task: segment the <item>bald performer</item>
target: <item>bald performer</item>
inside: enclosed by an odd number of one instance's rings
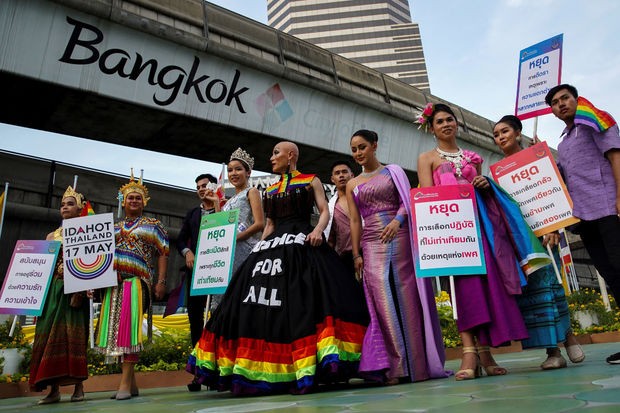
[[[190,370],[197,376],[196,381],[221,390],[230,388],[235,395],[271,394],[286,391],[301,395],[317,388],[319,383],[346,382],[356,371],[368,318],[367,310],[361,286],[342,263],[335,251],[324,242],[323,233],[329,218],[328,207],[321,181],[314,175],[297,171],[299,149],[293,142],[283,141],[274,146],[270,160],[273,172],[281,175],[280,180],[266,189],[263,196],[266,221],[263,237],[232,278],[221,303],[214,312],[189,362]],[[320,213],[318,223],[312,227],[311,218],[315,205]],[[264,374],[264,365],[268,365],[279,374]],[[251,363],[247,363],[248,354],[252,356]]]

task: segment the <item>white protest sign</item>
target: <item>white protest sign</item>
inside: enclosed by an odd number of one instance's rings
[[[490,166],[491,173],[496,182],[507,192],[511,195],[518,204],[525,220],[536,236],[541,236],[580,221],[572,215],[572,203],[569,194],[546,142],[541,142],[502,160]]]
[[[74,292],[113,286],[118,285],[116,272],[113,267],[115,247],[113,213],[106,213],[63,220],[63,245],[65,294]]]
[[[190,295],[223,294],[228,285],[232,271],[237,232],[237,226],[239,209],[204,215],[201,221],[201,228],[199,234],[191,286]]]
[[[519,71],[517,89],[517,95],[514,114],[522,120],[546,114],[551,113],[551,107],[547,105],[544,99],[549,90],[561,83],[562,44],[564,36],[561,34],[522,50],[519,57]]]
[[[16,244],[0,295],[0,313],[13,314],[20,314],[36,316],[41,314],[61,244],[59,241],[26,240],[19,240]]]
[[[486,268],[478,220],[475,193],[472,185],[464,184],[411,189],[411,196],[414,230],[416,277],[426,277],[454,275],[486,274]]]

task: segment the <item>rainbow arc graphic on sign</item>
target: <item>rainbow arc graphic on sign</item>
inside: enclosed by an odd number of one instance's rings
[[[109,253],[107,254],[97,255],[94,261],[89,263],[84,261],[84,259],[80,258],[65,261],[65,269],[77,278],[85,280],[90,280],[98,277],[105,273],[109,269],[113,262],[114,253]]]

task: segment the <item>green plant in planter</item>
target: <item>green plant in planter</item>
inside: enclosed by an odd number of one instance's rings
[[[609,296],[611,311],[607,311],[601,295],[599,292],[593,289],[586,288],[574,292],[567,296],[567,300],[571,318],[571,326],[575,334],[586,334],[620,330],[620,310],[612,296]],[[589,312],[597,317],[597,323],[587,328],[583,329],[577,320],[576,313],[580,311]]]
[[[184,369],[192,349],[189,334],[184,331],[177,331],[172,329],[162,330],[160,335],[153,335],[153,343],[146,345],[144,350],[140,354],[139,360],[135,368],[136,371],[174,371]],[[105,356],[90,348],[87,355],[89,375],[96,375],[120,373],[120,364],[105,364]]]

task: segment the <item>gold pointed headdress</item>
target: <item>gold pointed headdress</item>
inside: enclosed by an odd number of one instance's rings
[[[76,201],[76,203],[79,208],[83,208],[84,204],[84,198],[82,194],[75,191],[71,185],[69,186],[68,186],[62,197],[62,199],[64,199],[68,197],[73,197]]]
[[[241,148],[239,146],[232,154],[230,158],[230,161],[234,160],[238,160],[242,162],[248,166],[250,170],[252,170],[254,165],[254,159],[251,155]]]
[[[148,193],[148,189],[143,185],[142,180],[142,175],[137,181],[134,177],[133,168],[131,168],[131,174],[129,182],[119,188],[119,198],[121,198],[121,205],[125,207],[125,200],[128,194],[133,192],[141,194],[143,200],[143,204],[145,207],[150,199]]]

